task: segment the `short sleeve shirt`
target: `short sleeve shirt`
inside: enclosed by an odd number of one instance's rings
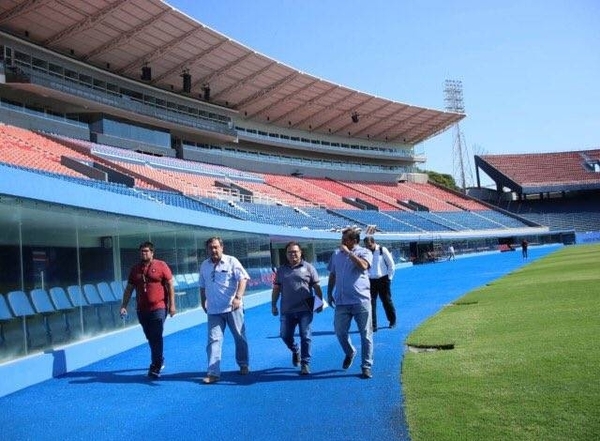
[[[205,289],[207,312],[209,314],[220,314],[232,311],[232,303],[239,281],[250,278],[247,272],[236,257],[224,254],[219,262],[215,264],[210,258],[203,261],[200,266],[199,273],[199,287]]]
[[[148,312],[160,309],[166,309],[166,287],[168,283],[173,277],[172,273],[168,265],[162,261],[157,259],[154,259],[147,265],[141,262],[133,266],[128,277],[128,282],[135,287],[136,293],[137,310],[141,312]]]
[[[319,277],[317,272],[313,265],[307,262],[304,261],[293,267],[288,264],[281,265],[277,270],[275,277],[274,285],[280,285],[281,304],[280,305],[281,313],[284,314],[309,311],[312,312],[313,308],[313,296],[312,287],[319,283]]]
[[[335,288],[333,294],[334,300],[337,305],[348,305],[359,304],[366,301],[370,301],[370,290],[369,269],[363,270],[356,266],[349,256],[342,252],[338,249],[331,257],[328,266],[328,270],[335,275]],[[369,249],[357,245],[350,251],[358,257],[367,261],[371,266],[373,257]]]

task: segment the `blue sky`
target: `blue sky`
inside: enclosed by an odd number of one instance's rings
[[[505,0],[501,1],[385,0],[360,1],[356,0],[221,0],[217,2],[200,2],[196,0],[169,0],[169,4],[213,29],[254,50],[304,72],[347,87],[396,101],[440,110],[444,109],[444,80],[449,79],[462,81],[467,116],[460,124],[470,164],[474,153],[482,154],[529,153],[600,148],[600,0]],[[453,156],[454,131],[449,130],[416,147],[429,158],[424,168],[450,174],[455,172]]]

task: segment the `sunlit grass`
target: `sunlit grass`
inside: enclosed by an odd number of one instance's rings
[[[468,294],[427,321],[407,338],[408,345],[427,346],[454,345],[454,349],[419,353],[407,352],[403,362],[402,376],[406,413],[412,441],[453,440],[600,440],[600,245],[567,247]]]

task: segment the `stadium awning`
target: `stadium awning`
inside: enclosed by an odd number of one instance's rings
[[[139,81],[143,68],[150,84],[169,90],[182,91],[184,79],[188,82],[185,94],[237,111],[240,119],[319,133],[397,143],[417,144],[441,132],[462,119],[466,115],[419,107],[389,100],[355,90],[306,74],[256,52],[208,27],[159,0],[71,0],[67,2],[56,0],[5,0],[0,3],[0,29],[84,62]]]

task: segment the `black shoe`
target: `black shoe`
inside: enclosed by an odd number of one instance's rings
[[[396,323],[395,322],[391,323],[393,322],[390,322],[389,327],[390,329],[394,329],[396,327]]]
[[[350,355],[346,355],[346,356],[344,359],[342,367],[344,369],[348,369],[352,364],[356,354],[356,351]]]
[[[151,364],[148,371],[148,377],[155,378],[160,378],[161,372],[163,368],[164,370],[164,362],[159,365]]]
[[[369,368],[363,368],[361,377],[365,379],[371,379],[372,377],[371,369]]]
[[[292,352],[292,365],[296,367],[300,365],[300,351],[298,350]]]
[[[373,326],[372,328],[372,332],[376,332],[378,331],[378,327],[377,326]]]

